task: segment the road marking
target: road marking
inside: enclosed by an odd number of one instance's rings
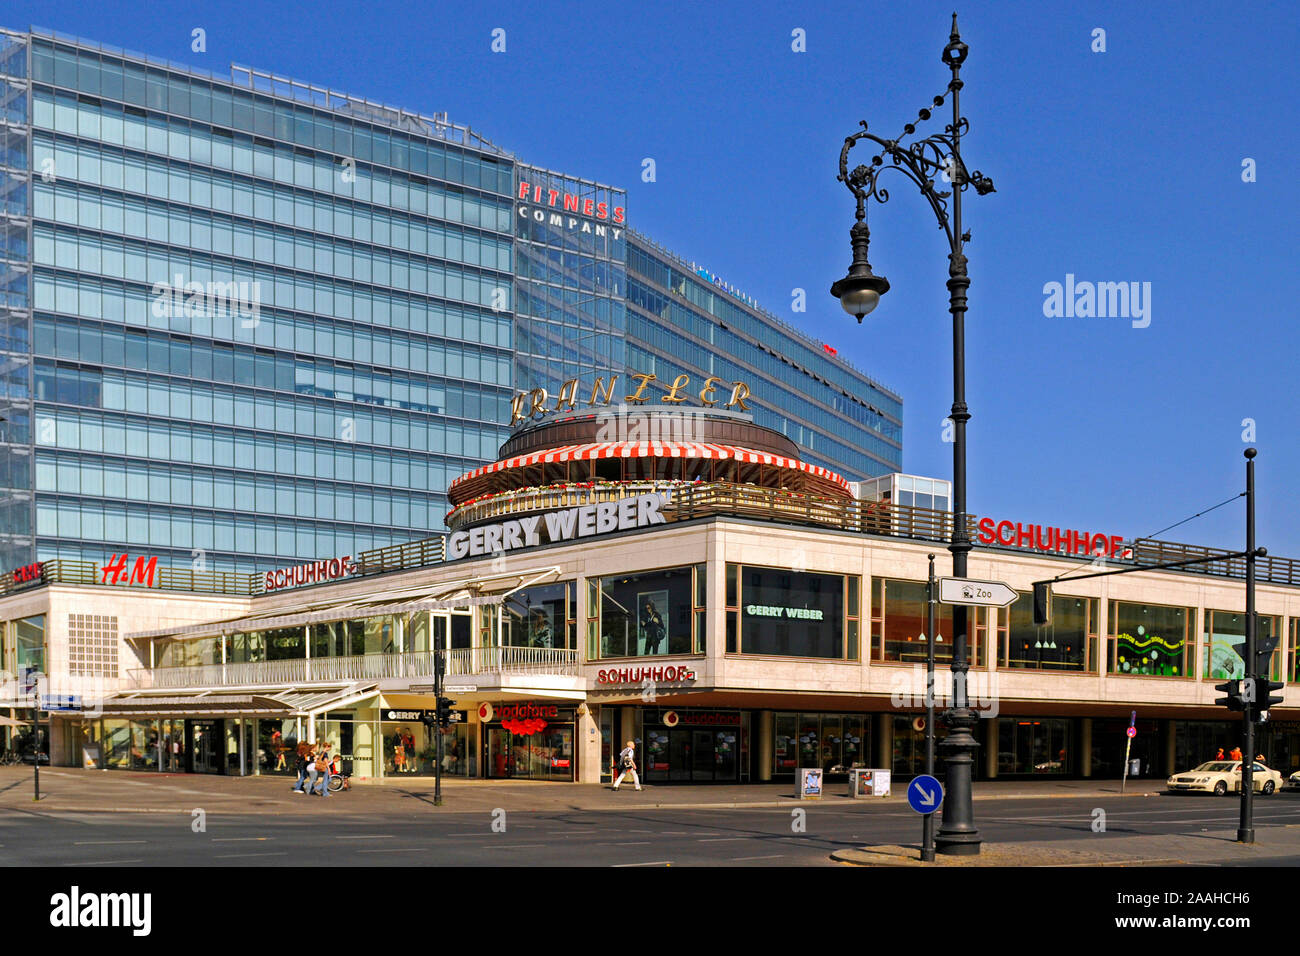
[[[487,848],[496,849],[534,848],[540,848],[546,846],[541,844],[525,845],[489,845],[491,844],[483,846],[486,850]]]
[[[612,865],[612,868],[624,868],[650,866],[670,866],[672,861],[653,861],[651,862],[624,864],[618,864]]]
[[[62,864],[65,866],[87,866],[110,865],[120,865],[130,863],[141,862],[141,859],[130,859],[128,860],[93,861],[70,863]]]
[[[743,841],[753,839],[753,837],[732,837],[728,838],[721,838],[700,840],[700,842],[726,842]]]
[[[217,838],[213,837],[210,842],[249,842],[273,840],[275,838],[269,837],[255,837],[233,838]],[[333,839],[341,839],[339,836]]]
[[[736,858],[732,858],[732,861],[761,860],[762,859],[775,859],[782,858],[782,855],[768,855],[764,856],[753,856]]]
[[[426,847],[415,847],[411,848],[393,848],[365,849],[354,852],[360,854],[364,854],[408,852],[433,852],[434,848]]]
[[[120,840],[118,841],[75,841],[73,846],[90,845],[110,845],[133,844],[144,844],[149,841],[143,840]]]
[[[373,835],[355,835],[337,836],[332,839],[338,840],[380,839],[390,839],[395,838],[390,834],[375,834]]]
[[[632,842],[614,841],[612,842],[601,842],[594,845],[599,846],[627,846],[650,845],[652,841],[638,841]]]
[[[258,857],[288,855],[287,851],[285,852],[257,853],[231,854],[217,855],[213,857],[214,859],[225,858]]]

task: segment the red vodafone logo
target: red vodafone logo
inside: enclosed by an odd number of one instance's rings
[[[664,725],[668,727],[676,727],[680,719],[678,714],[674,711],[668,711],[664,713],[662,720]]]
[[[491,703],[485,702],[478,707],[478,715],[481,722],[492,722],[494,715],[494,709]]]

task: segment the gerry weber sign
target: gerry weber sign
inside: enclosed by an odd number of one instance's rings
[[[545,543],[558,543],[583,537],[668,523],[661,512],[669,497],[667,493],[649,493],[612,502],[588,505],[517,518],[455,532],[447,537],[446,552],[448,560],[493,554]]]

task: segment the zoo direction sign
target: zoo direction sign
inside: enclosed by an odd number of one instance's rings
[[[1005,583],[1001,582],[944,577],[939,579],[939,602],[945,604],[1004,607],[1014,602],[1019,594]]]

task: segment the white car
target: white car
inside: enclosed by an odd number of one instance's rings
[[[1300,790],[1300,771],[1297,771],[1289,776],[1283,789],[1292,790]]]
[[[1231,792],[1239,793],[1241,789],[1242,761],[1216,760],[1204,763],[1190,771],[1169,777],[1167,781],[1167,791],[1172,792],[1208,792],[1221,796]],[[1283,786],[1283,779],[1281,774],[1256,761],[1252,764],[1253,774],[1253,790],[1266,795],[1272,794]]]

